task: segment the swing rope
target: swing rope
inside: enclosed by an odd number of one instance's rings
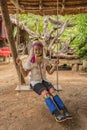
[[[59,81],[59,77],[58,68],[58,64],[57,66],[57,70],[56,74],[57,80],[57,91],[58,89]],[[58,35],[58,12],[59,0],[57,0],[57,37]],[[59,49],[58,48],[58,43],[57,45],[57,62],[59,60],[59,56],[58,53]]]
[[[23,84],[21,84],[22,78],[21,76],[23,76],[21,72],[21,67],[20,69],[20,74],[19,72],[20,75],[19,84],[15,90],[19,91],[19,93],[22,89],[23,91],[26,90],[26,91],[29,90],[30,92],[31,88],[30,86],[26,84],[26,82]],[[20,44],[20,36],[19,32],[20,34],[19,21],[19,11],[18,7],[17,7],[16,6],[16,11],[17,25],[17,38],[16,36],[17,40],[16,38],[17,46],[16,46],[18,49],[18,45]],[[19,7],[19,0],[16,0],[17,4]],[[17,52],[18,54],[18,50],[17,48]],[[18,57],[19,57],[19,56],[18,55]]]
[[[16,6],[16,13],[17,25],[17,29],[16,42],[17,54],[18,52],[18,46],[20,43],[19,30],[19,10]],[[21,80],[22,82],[21,75],[21,69],[19,68],[20,72],[19,76],[20,74],[19,81],[19,87],[21,84]],[[18,2],[20,1],[16,0],[17,5],[20,3]],[[19,57],[19,56],[18,55],[18,57]]]

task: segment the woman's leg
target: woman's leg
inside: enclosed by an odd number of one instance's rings
[[[60,122],[64,122],[62,121],[66,120],[64,116],[62,115],[61,114],[58,109],[51,97],[49,92],[48,91],[47,87],[45,87],[47,86],[42,83],[37,83],[36,85],[32,86],[32,88],[37,94],[42,96],[43,97],[46,104],[51,113],[55,115],[57,121]]]
[[[44,99],[47,106],[51,113],[54,114],[54,113],[57,109],[57,108],[50,96],[50,95],[47,90],[43,90],[41,93],[41,95]]]
[[[65,105],[58,95],[57,96],[57,92],[54,88],[50,88],[49,91],[49,92],[52,96],[55,103],[61,111],[62,109],[64,114],[64,115],[67,119],[71,119],[72,117],[70,113],[68,111]]]
[[[52,96],[54,101],[60,110],[65,106],[63,102],[58,95],[56,90],[54,88],[50,88],[49,91],[49,92]]]
[[[64,121],[65,119],[66,118],[62,115],[61,114],[58,109],[54,102],[51,98],[49,92],[47,90],[43,90],[41,93],[41,95],[45,100],[45,102],[47,106],[51,113],[55,115],[57,121],[60,122]]]

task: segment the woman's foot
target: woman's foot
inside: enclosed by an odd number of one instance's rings
[[[64,116],[60,114],[61,115],[55,116],[55,120],[58,122],[62,122],[66,121],[66,118]]]
[[[59,111],[60,110],[56,110],[54,114],[55,116],[56,121],[59,122],[64,122],[66,119],[66,117],[62,115]]]
[[[72,119],[72,115],[68,112],[64,112],[64,117],[67,119]]]
[[[72,115],[68,112],[67,108],[65,106],[62,108],[64,116],[66,119],[72,119]]]

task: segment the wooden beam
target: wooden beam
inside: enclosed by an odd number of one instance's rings
[[[21,78],[21,84],[25,83],[24,77],[23,77],[21,73],[20,75],[20,70],[16,63],[16,58],[18,57],[16,48],[15,43],[14,37],[13,36],[12,25],[10,21],[8,10],[7,5],[7,0],[0,0],[1,10],[2,15],[6,29],[7,37],[8,41],[10,45],[13,58],[14,62],[14,64],[16,68],[18,75],[20,81],[20,76]]]
[[[36,15],[43,15],[41,16],[46,15],[57,15],[57,11],[55,9],[51,10],[53,9],[49,10],[42,10],[44,11],[36,10],[27,10],[29,9],[25,10],[24,14],[31,13],[35,14]],[[82,13],[87,13],[87,8],[79,9],[81,8],[75,9],[71,8],[73,9],[68,10],[70,9],[64,9],[63,11],[59,10],[59,14],[62,15],[67,15],[65,14],[69,15],[76,14],[82,14],[80,13],[84,14]],[[16,11],[12,9],[11,11],[9,8],[9,13],[11,14],[15,14],[16,12]],[[23,14],[21,11],[20,14]]]
[[[43,6],[42,0],[40,0],[39,3],[39,9],[42,10]]]
[[[11,2],[15,7],[16,8],[20,10],[22,12],[24,12],[23,6],[22,8],[19,4],[20,3],[15,2],[18,0],[14,1],[16,0],[10,0]]]

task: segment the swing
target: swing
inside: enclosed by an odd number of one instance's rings
[[[25,90],[25,91],[32,90],[30,85],[26,85],[26,84],[21,85],[21,74],[20,74],[20,85],[17,85],[16,89],[14,90],[20,91],[23,90],[23,91]],[[57,73],[56,73],[56,77],[57,77],[57,84],[56,85],[54,85],[54,87],[57,91],[62,91],[62,88],[61,85],[59,85],[59,81],[58,80],[59,77],[58,77],[58,65],[57,65]],[[18,35],[17,35],[17,43],[19,43],[19,20],[17,16],[18,21],[17,21],[17,24],[18,26],[17,26],[18,28],[17,28]],[[57,21],[58,21],[58,0],[57,0]],[[16,7],[16,11],[17,13],[16,13],[18,15],[19,14],[19,9]],[[59,58],[58,58],[58,46],[57,46],[57,60],[59,60]],[[50,59],[51,59],[51,53],[50,53]],[[18,3],[18,0],[16,0],[17,1],[17,4],[20,4]],[[57,29],[57,34],[58,34],[58,29]],[[58,24],[57,24],[57,28],[58,28]],[[50,52],[51,52],[51,51]]]

